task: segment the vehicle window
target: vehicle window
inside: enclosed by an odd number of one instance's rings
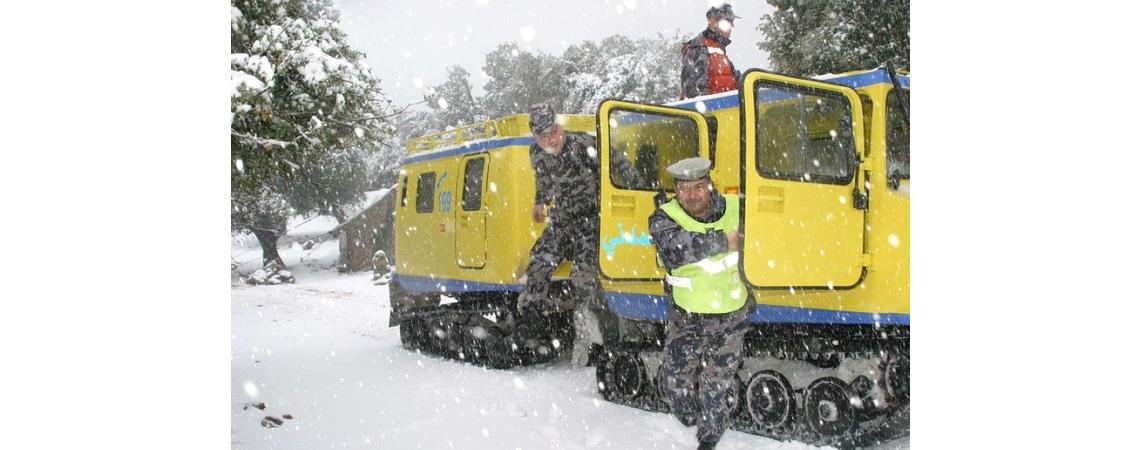
[[[839,93],[769,82],[759,82],[756,88],[757,171],[766,178],[830,184],[848,184],[853,177],[855,145],[850,106],[846,98]]]
[[[893,89],[888,92],[887,107],[887,174],[895,179],[910,179],[909,168],[909,125],[900,106],[900,100],[897,90]],[[909,106],[909,95],[902,95],[902,102]]]
[[[402,185],[400,193],[401,203],[401,207],[407,207],[407,184],[408,178],[406,174],[401,177],[401,185]]]
[[[615,109],[610,112],[608,119],[610,127],[610,144],[614,151],[610,160],[610,173],[612,185],[624,189],[657,191],[659,188],[672,191],[673,181],[665,168],[679,160],[699,155],[699,129],[697,123],[691,118],[655,113]],[[630,161],[640,180],[625,180],[619,170],[619,157]]]
[[[417,183],[416,198],[416,209],[417,213],[429,213],[433,211],[434,207],[434,195],[436,175],[435,172],[428,172],[419,175]]]
[[[486,161],[485,157],[467,160],[464,169],[464,185],[462,197],[462,209],[465,211],[473,211],[481,209],[481,200],[484,166]]]

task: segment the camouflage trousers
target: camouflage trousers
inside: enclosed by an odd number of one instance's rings
[[[666,327],[666,340],[661,381],[666,399],[670,405],[672,414],[686,426],[698,425],[697,436],[699,441],[718,442],[728,424],[731,412],[727,399],[727,391],[733,384],[735,374],[742,360],[743,339],[747,328],[748,306],[728,314],[691,314],[672,304]]]
[[[579,304],[598,306],[603,298],[598,279],[598,240],[599,226],[596,220],[584,220],[573,223],[569,220],[551,222],[536,242],[530,253],[530,261],[526,271],[526,287],[520,301],[519,310],[527,309],[541,311],[552,311],[558,307],[550,295],[551,277],[554,270],[564,260],[570,260],[572,264],[570,281]]]

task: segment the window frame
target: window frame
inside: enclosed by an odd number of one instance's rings
[[[682,115],[675,115],[621,107],[617,107],[610,110],[605,120],[609,121],[611,116],[616,112],[623,112],[686,120],[690,122],[695,130],[693,141],[694,154],[686,157],[700,157],[700,127],[698,122],[692,118]],[[615,182],[616,171],[614,158],[609,158],[609,184],[617,189],[628,191],[650,192],[654,193],[662,191],[672,193],[674,189],[672,183],[668,183],[664,180],[659,179],[657,188],[647,187],[638,187],[624,186]],[[709,148],[710,156],[715,144],[715,138],[711,126],[707,124],[710,135]],[[614,133],[611,126],[610,132],[611,146]],[[710,168],[715,167],[715,160],[712,160],[713,164]],[[706,125],[709,117],[705,117]],[[636,162],[632,161],[636,168]]]
[[[482,196],[484,185],[485,173],[487,161],[486,154],[467,158],[464,164],[463,171],[464,177],[463,188],[461,194],[461,210],[466,212],[479,211],[482,207]],[[478,191],[475,198],[479,202],[472,208],[468,209],[468,182],[470,178],[470,165],[477,161],[480,163],[478,182]]]
[[[416,212],[420,214],[426,214],[434,212],[435,208],[435,184],[437,180],[435,171],[420,173],[417,178],[416,201]],[[423,187],[425,178],[431,177],[427,189],[426,196],[424,195],[425,191]],[[426,211],[424,207],[423,197],[426,197]]]
[[[759,103],[752,106],[756,112],[756,120],[754,124],[756,135],[754,152],[755,152],[756,163],[754,168],[761,177],[774,180],[836,185],[846,185],[852,182],[858,169],[856,136],[853,123],[851,123],[849,150],[844,159],[847,169],[846,177],[805,173],[781,173],[765,167],[762,163],[761,144],[763,140],[760,123],[762,117],[759,99],[761,98],[760,91],[764,89],[780,89],[786,92],[792,92],[806,96],[821,97],[840,101],[845,109],[849,122],[854,122],[852,107],[847,97],[839,92],[818,89],[807,86],[785,83],[763,79],[756,82],[754,96]],[[810,175],[810,179],[804,180],[804,175]]]
[[[407,193],[408,175],[404,174],[401,178],[401,189],[400,193],[401,203],[400,207],[405,208],[407,205]]]
[[[898,106],[892,106],[893,103],[901,102],[903,99],[895,88],[891,87],[886,94],[885,116],[884,127],[886,164],[885,168],[888,178],[892,176],[890,175],[893,135],[892,130],[893,118],[898,117],[899,122],[903,119],[898,115],[903,113]],[[906,124],[907,130],[907,139],[906,150],[907,160],[905,176],[898,177],[899,180],[910,180],[910,153],[909,124]],[[907,92],[905,96],[909,103],[909,89],[902,89]]]

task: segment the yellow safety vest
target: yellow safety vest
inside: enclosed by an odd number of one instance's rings
[[[708,257],[699,261],[677,267],[666,276],[666,280],[672,287],[672,295],[675,303],[680,307],[692,313],[727,313],[735,311],[744,306],[747,300],[747,290],[738,273],[739,251],[730,251]],[[713,229],[727,232],[739,227],[739,198],[734,195],[724,196],[726,203],[725,212],[719,220],[710,224],[702,223],[691,217],[686,213],[676,199],[662,205],[661,209],[684,229],[691,232],[704,233]]]

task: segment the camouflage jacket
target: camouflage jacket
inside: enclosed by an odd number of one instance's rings
[[[599,182],[600,166],[596,148],[596,138],[582,132],[565,132],[565,140],[562,152],[557,155],[548,154],[536,144],[532,144],[529,151],[532,166],[535,171],[536,190],[535,204],[554,205],[549,215],[552,221],[576,219],[598,220],[599,208]],[[640,180],[632,164],[623,152],[611,151],[610,155],[617,173],[626,180]]]
[[[650,234],[663,265],[670,272],[677,268],[729,250],[727,234],[723,231],[713,230],[703,233],[694,233],[684,229],[659,207],[649,217]],[[712,223],[721,218],[725,212],[725,198],[714,190],[710,197],[709,217],[697,220],[706,223]]]
[[[706,28],[703,32],[684,44],[682,58],[681,86],[683,99],[709,94],[709,65],[710,59],[708,50],[705,44],[705,38],[710,39],[716,42],[724,49],[730,44],[731,40],[722,36],[711,29]],[[733,78],[739,80],[740,73],[727,57],[727,52],[725,57],[731,68]]]

